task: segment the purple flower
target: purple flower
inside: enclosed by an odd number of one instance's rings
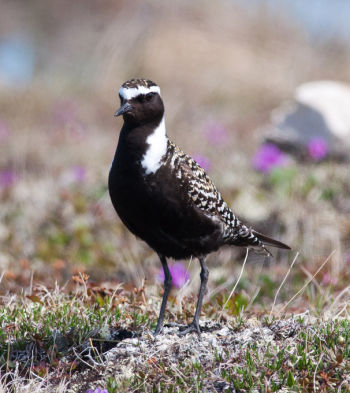
[[[209,159],[205,156],[201,154],[194,154],[193,157],[196,162],[206,171],[209,171],[211,167],[211,163]]]
[[[207,125],[206,136],[207,138],[210,143],[216,145],[221,145],[226,143],[228,139],[228,134],[227,130],[221,123],[215,122],[210,122],[208,126]]]
[[[329,150],[327,142],[322,138],[314,138],[309,141],[309,142],[307,146],[308,152],[311,158],[316,161],[323,159],[328,153]]]
[[[346,262],[349,267],[350,265],[350,252],[349,252],[346,257]]]
[[[84,167],[77,165],[72,167],[72,173],[75,181],[79,183],[81,183],[85,181],[86,179],[86,170]]]
[[[271,172],[275,168],[283,166],[286,164],[286,157],[284,153],[275,145],[271,143],[263,143],[255,154],[253,158],[253,165],[255,169],[266,174]]]
[[[169,266],[169,269],[172,276],[172,282],[175,287],[178,288],[182,287],[190,278],[190,276],[186,269],[186,268],[183,263],[179,262],[177,262],[172,265]],[[163,269],[161,269],[157,277],[160,281],[163,281],[165,277],[164,278],[164,273]]]
[[[327,272],[325,273],[324,274],[322,280],[322,284],[326,286],[330,285],[330,284],[334,285],[336,284],[338,280],[336,278],[332,278],[328,272]]]
[[[87,393],[108,393],[108,390],[106,389],[102,389],[102,390],[99,388],[97,388],[94,390],[89,389]]]
[[[5,169],[0,172],[0,187],[6,189],[14,185],[18,178],[17,174],[12,170],[10,169]]]

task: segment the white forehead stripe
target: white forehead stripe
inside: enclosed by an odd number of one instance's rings
[[[151,92],[154,92],[159,94],[160,96],[160,90],[159,86],[153,86],[147,87],[143,86],[139,86],[136,88],[128,88],[122,87],[119,89],[119,93],[122,98],[126,100],[129,100],[141,94],[147,94]]]

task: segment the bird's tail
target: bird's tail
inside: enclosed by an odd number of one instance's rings
[[[229,238],[227,243],[232,245],[246,247],[252,249],[256,252],[264,252],[262,253],[272,256],[271,252],[268,250],[266,246],[271,246],[277,248],[289,250],[291,249],[289,246],[279,241],[269,237],[253,229],[248,227],[237,220],[238,222],[236,226],[233,230],[233,235]]]
[[[291,248],[287,245],[279,241],[262,234],[254,230],[252,230],[252,233],[263,243],[264,247],[265,245],[275,247],[277,248],[290,250]]]

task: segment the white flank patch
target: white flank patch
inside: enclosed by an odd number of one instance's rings
[[[136,88],[126,88],[122,87],[119,89],[119,93],[122,98],[126,100],[129,100],[141,94],[147,94],[151,92],[154,92],[159,94],[160,96],[160,90],[159,86],[152,86],[148,88],[143,86],[139,86]]]
[[[166,153],[167,149],[167,145],[168,139],[166,135],[165,123],[164,116],[160,123],[153,133],[147,137],[146,142],[149,146],[141,161],[141,164],[145,171],[147,175],[155,172],[159,169],[160,165],[160,161]]]

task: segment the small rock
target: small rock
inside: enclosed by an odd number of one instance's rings
[[[218,331],[216,331],[216,333],[217,335],[222,337],[224,336],[228,336],[230,333],[230,329],[229,331],[228,327],[224,326],[223,328]]]

